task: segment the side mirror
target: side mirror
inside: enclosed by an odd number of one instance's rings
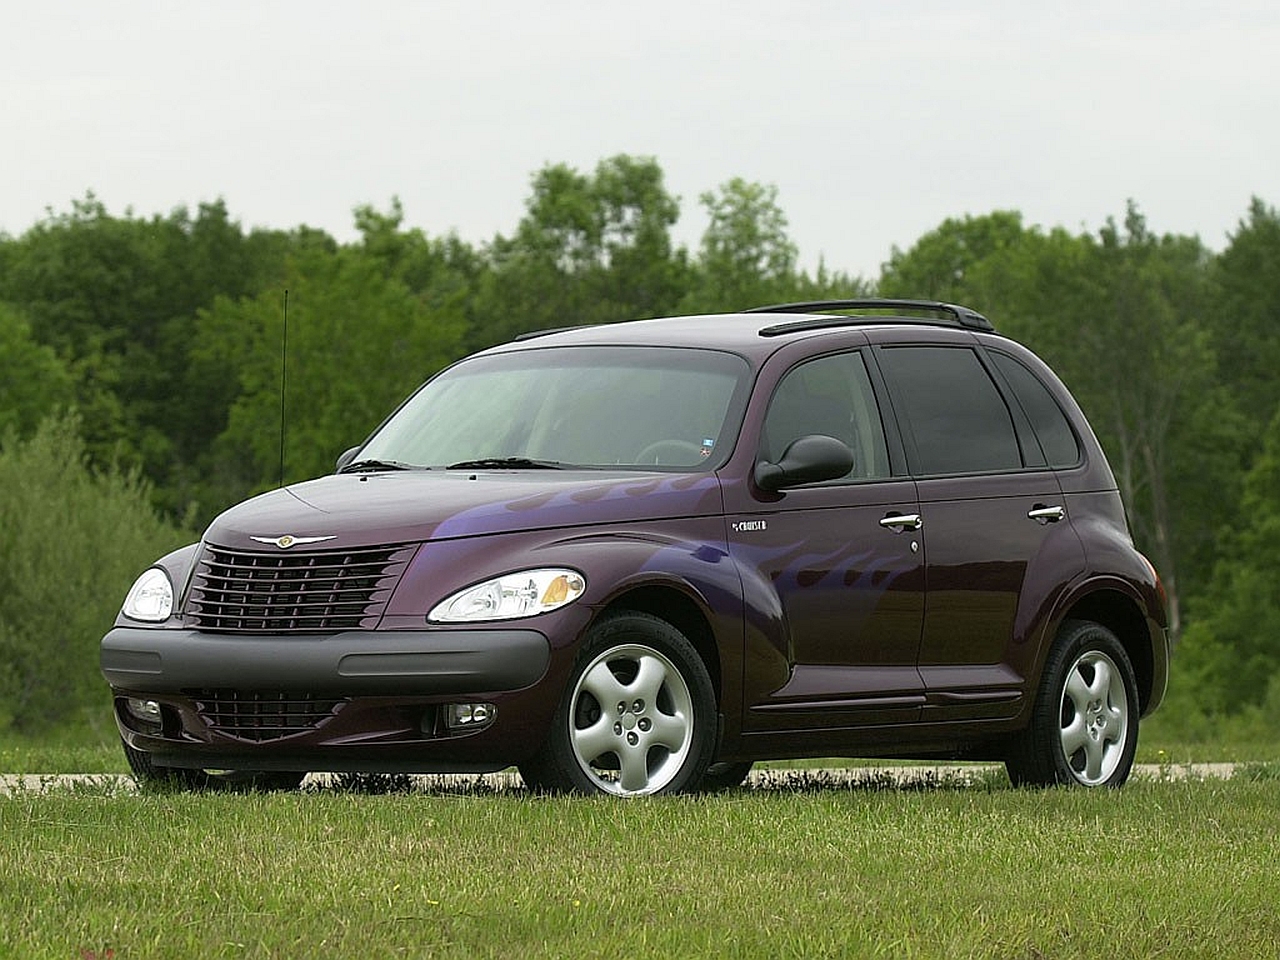
[[[335,466],[335,472],[341,471],[342,469],[353,461],[360,448],[358,445],[350,448],[340,455],[337,460]]]
[[[789,445],[775,464],[763,460],[755,466],[754,481],[763,491],[776,492],[791,486],[837,479],[849,473],[854,465],[854,453],[845,443],[828,436],[815,434],[798,438]]]

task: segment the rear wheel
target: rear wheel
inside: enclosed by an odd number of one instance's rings
[[[535,789],[634,796],[678,792],[696,787],[714,750],[715,699],[707,669],[689,641],[671,625],[646,613],[624,613],[608,617],[591,630],[579,656],[546,743],[536,759],[520,768],[523,779]]]
[[[1047,660],[1030,724],[1005,762],[1014,785],[1038,785],[1071,784],[1089,787],[1121,786],[1129,776],[1137,746],[1139,706],[1134,672],[1129,657],[1113,633],[1102,625],[1087,621],[1070,621],[1064,625]]]
[[[212,770],[161,766],[154,764],[150,754],[135,749],[122,740],[122,745],[130,768],[139,787],[153,786],[181,790],[280,791],[297,789],[306,775],[305,772],[285,771],[246,771]]]

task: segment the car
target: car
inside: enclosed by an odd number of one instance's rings
[[[1120,786],[1132,770],[1140,723],[1164,698],[1170,653],[1165,596],[1155,568],[1134,546],[1112,469],[1076,401],[1047,365],[970,308],[931,301],[858,299],[772,306],[733,314],[647,319],[537,333],[469,356],[428,379],[329,475],[274,490],[227,509],[197,542],[158,559],[132,586],[99,654],[127,759],[137,778],[189,785],[296,786],[307,772],[491,772],[514,766],[532,790],[631,796],[732,788],[761,760],[869,757],[1003,761],[1015,785]]]

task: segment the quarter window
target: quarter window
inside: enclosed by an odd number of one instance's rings
[[[1022,461],[1012,419],[1001,394],[974,351],[967,348],[931,346],[885,347],[878,355],[886,372],[895,384],[895,406],[899,407],[915,446],[913,472],[922,475],[939,475],[1021,469]]]
[[[996,366],[1006,379],[1031,423],[1049,466],[1057,468],[1072,467],[1080,461],[1080,452],[1077,438],[1060,406],[1040,379],[1019,361],[1005,354],[994,352],[991,355]]]

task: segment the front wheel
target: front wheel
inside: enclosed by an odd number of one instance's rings
[[[1126,652],[1112,632],[1100,624],[1081,620],[1065,623],[1047,660],[1029,728],[1022,734],[1005,764],[1014,785],[1074,784],[1089,787],[1120,786],[1128,779],[1136,750],[1140,709],[1133,667]]]
[[[715,699],[707,668],[694,648],[679,631],[661,619],[640,612],[609,616],[591,630],[576,663],[546,743],[536,759],[520,769],[524,780],[535,788],[628,796],[674,793],[696,787],[714,751]]]
[[[719,792],[734,789],[744,784],[753,767],[753,761],[730,762],[726,761],[717,761],[709,765],[699,785],[699,789],[706,792]]]

